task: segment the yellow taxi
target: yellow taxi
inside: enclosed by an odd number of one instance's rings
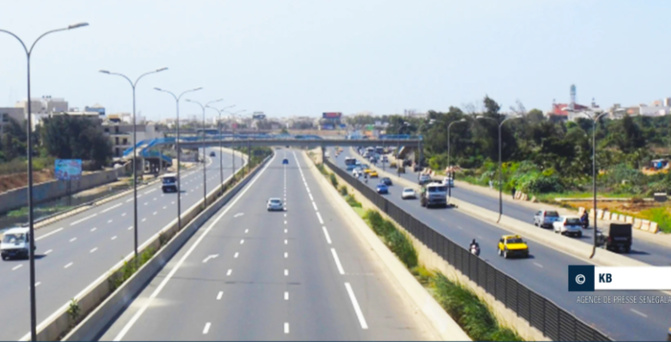
[[[373,170],[367,167],[364,167],[363,172],[366,174],[370,174],[371,170],[372,172]]]
[[[499,255],[505,258],[516,256],[525,257],[525,258],[529,256],[529,249],[527,243],[518,235],[505,235],[501,237],[498,243],[497,251]]]
[[[372,178],[378,178],[378,172],[374,170],[370,170],[369,175]]]

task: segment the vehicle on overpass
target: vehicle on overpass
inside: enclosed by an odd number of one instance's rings
[[[527,243],[518,235],[503,235],[498,243],[497,250],[498,255],[507,258],[517,256],[523,257],[525,258],[529,256],[529,249]]]
[[[163,193],[173,192],[177,192],[178,190],[178,184],[177,175],[174,173],[170,173],[163,175],[161,178],[162,186],[161,188]]]
[[[423,186],[422,185],[420,205],[428,208],[434,206],[443,207],[447,207],[447,186],[439,183],[430,183]]]
[[[16,228],[11,228],[5,231],[1,242],[0,243],[0,254],[3,260],[6,260],[10,258],[19,258],[17,257],[29,258],[30,243],[29,240],[29,227],[18,227]]]

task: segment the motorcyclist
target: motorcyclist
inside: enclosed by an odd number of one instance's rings
[[[589,225],[589,219],[587,211],[585,210],[581,216],[580,219],[583,228],[587,228]]]
[[[479,245],[477,241],[475,240],[477,239],[473,239],[470,245],[469,244],[469,248],[474,248],[472,247],[479,248]]]
[[[366,172],[364,175],[365,183],[369,182],[368,181],[368,175]]]

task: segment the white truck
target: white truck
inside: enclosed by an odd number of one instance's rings
[[[170,174],[166,174],[161,177],[162,183],[162,191],[163,193],[172,192],[177,192],[178,190],[178,184],[177,175],[173,173],[168,173]]]
[[[443,184],[439,183],[427,183],[422,188],[420,200],[421,206],[428,208],[434,206],[447,207],[447,186]]]

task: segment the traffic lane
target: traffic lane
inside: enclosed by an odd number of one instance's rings
[[[671,265],[671,251],[667,247],[641,240],[633,240],[632,249],[628,256],[634,259],[654,265],[659,266],[666,266]],[[493,211],[498,213],[498,198],[493,198],[484,194],[458,187],[451,189],[453,197]],[[503,212],[505,216],[512,217],[525,222],[533,222],[534,209],[508,202],[503,200]],[[593,244],[593,229],[583,230],[583,236],[581,240],[589,244]],[[401,174],[401,177],[415,183],[417,182],[417,173],[409,173]],[[343,150],[344,157],[352,156],[348,150]],[[344,165],[344,158],[339,158],[338,165]],[[539,204],[538,209],[542,208],[544,204]]]
[[[413,314],[417,311],[414,304],[405,299],[406,295],[395,284],[396,280],[391,277],[377,255],[370,251],[370,247],[349,226],[350,224],[333,204],[329,194],[323,192],[318,180],[308,168],[309,161],[299,152],[295,152],[299,157],[298,163],[302,175],[301,180],[305,179],[305,183],[288,186],[294,194],[306,196],[310,202],[314,201],[316,208],[308,208],[306,212],[313,211],[318,220],[316,229],[308,231],[318,243],[303,244],[299,246],[321,249],[331,250],[330,256],[332,272],[339,274],[349,283],[361,308],[362,315],[369,328],[361,330],[361,336],[356,339],[399,340],[435,340],[437,336],[433,328],[419,315]]]
[[[114,219],[114,211],[102,213],[105,209],[101,206],[99,215],[85,220],[75,217],[56,223],[73,224],[66,230],[58,230],[57,234],[37,236],[38,243],[43,236],[46,242],[40,244],[44,249],[37,251],[36,270],[36,285],[43,290],[49,288],[46,296],[38,296],[38,322],[44,319],[100,276],[102,266],[103,273],[131,251],[133,246],[132,221],[128,216],[119,218],[117,223]],[[12,265],[12,272],[2,278],[4,294],[0,294],[0,301],[9,305],[17,298],[27,298],[14,295],[26,289],[28,260],[17,260],[6,265]],[[164,215],[157,215],[158,211],[139,211],[140,216],[138,227],[140,244],[174,218]],[[15,339],[29,327],[26,315],[14,315],[6,318],[4,322],[13,322],[9,328],[0,333],[0,338]],[[185,196],[185,205],[196,202],[202,198],[197,196]],[[19,312],[23,308],[29,308],[20,302],[15,306]],[[157,194],[156,200],[149,199],[148,203],[159,203]],[[83,285],[73,285],[73,279]],[[143,223],[150,218],[151,225]],[[14,272],[22,270],[26,273]],[[90,214],[84,217],[89,217],[94,214]]]
[[[618,336],[628,340],[645,340],[654,339],[657,331],[664,331],[665,323],[648,318],[653,316],[664,317],[664,311],[669,309],[661,305],[635,308],[630,306],[589,306],[577,302],[577,296],[568,292],[566,285],[568,265],[586,264],[580,260],[540,244],[530,243],[531,258],[511,260],[498,257],[494,254],[500,236],[511,232],[477,220],[454,209],[429,209],[421,207],[418,200],[401,200],[400,195],[400,186],[397,192],[392,185],[390,192],[386,197],[407,212],[426,224],[457,243],[463,242],[462,247],[467,248],[473,238],[480,240],[481,256],[498,269],[518,280],[519,282],[568,311],[576,313],[581,319],[594,324],[609,335]],[[634,332],[626,327],[633,322],[639,327]],[[368,187],[374,188],[377,182],[368,180]],[[660,296],[664,294],[659,291],[648,291],[648,293]],[[635,294],[641,291],[624,291],[621,293]],[[566,237],[556,236],[559,240]]]

